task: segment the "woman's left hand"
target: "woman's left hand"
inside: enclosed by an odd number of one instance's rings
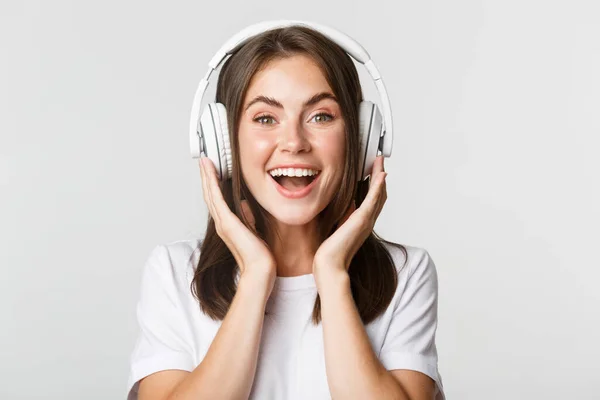
[[[327,275],[342,272],[347,273],[351,260],[367,238],[371,234],[376,221],[384,205],[387,198],[385,178],[388,174],[384,171],[383,156],[378,156],[374,162],[368,193],[357,210],[354,203],[345,215],[336,231],[322,243],[315,254],[313,262],[313,273],[318,280],[317,276]]]

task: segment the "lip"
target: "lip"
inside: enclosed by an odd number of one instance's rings
[[[282,186],[269,174],[268,175],[275,186],[278,192],[283,196],[290,199],[297,199],[305,197],[310,193],[315,186],[320,177],[323,173],[319,173],[311,183],[305,187],[299,190],[295,191],[291,191],[287,189]]]

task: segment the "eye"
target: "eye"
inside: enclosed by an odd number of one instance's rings
[[[324,123],[333,120],[333,116],[329,114],[325,113],[319,113],[314,116],[313,119],[315,119],[315,122],[320,123]]]
[[[274,123],[274,118],[271,116],[267,114],[263,114],[253,119],[253,121],[263,125],[270,125]],[[270,121],[268,120],[273,121],[270,123],[264,121]]]

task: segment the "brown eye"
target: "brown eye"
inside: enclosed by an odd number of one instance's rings
[[[273,123],[274,123],[274,118],[268,115],[261,115],[252,120],[263,125],[269,125]],[[266,122],[268,121],[273,121],[271,122]]]
[[[332,120],[333,118],[333,116],[329,114],[325,113],[319,113],[314,116],[313,119],[315,119],[315,122],[320,123],[328,122]]]

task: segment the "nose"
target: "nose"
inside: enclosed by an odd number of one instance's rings
[[[298,153],[302,151],[309,151],[311,147],[308,139],[306,136],[306,132],[300,123],[293,123],[283,129],[281,133],[280,139],[279,146],[282,151],[286,151],[294,154]]]

